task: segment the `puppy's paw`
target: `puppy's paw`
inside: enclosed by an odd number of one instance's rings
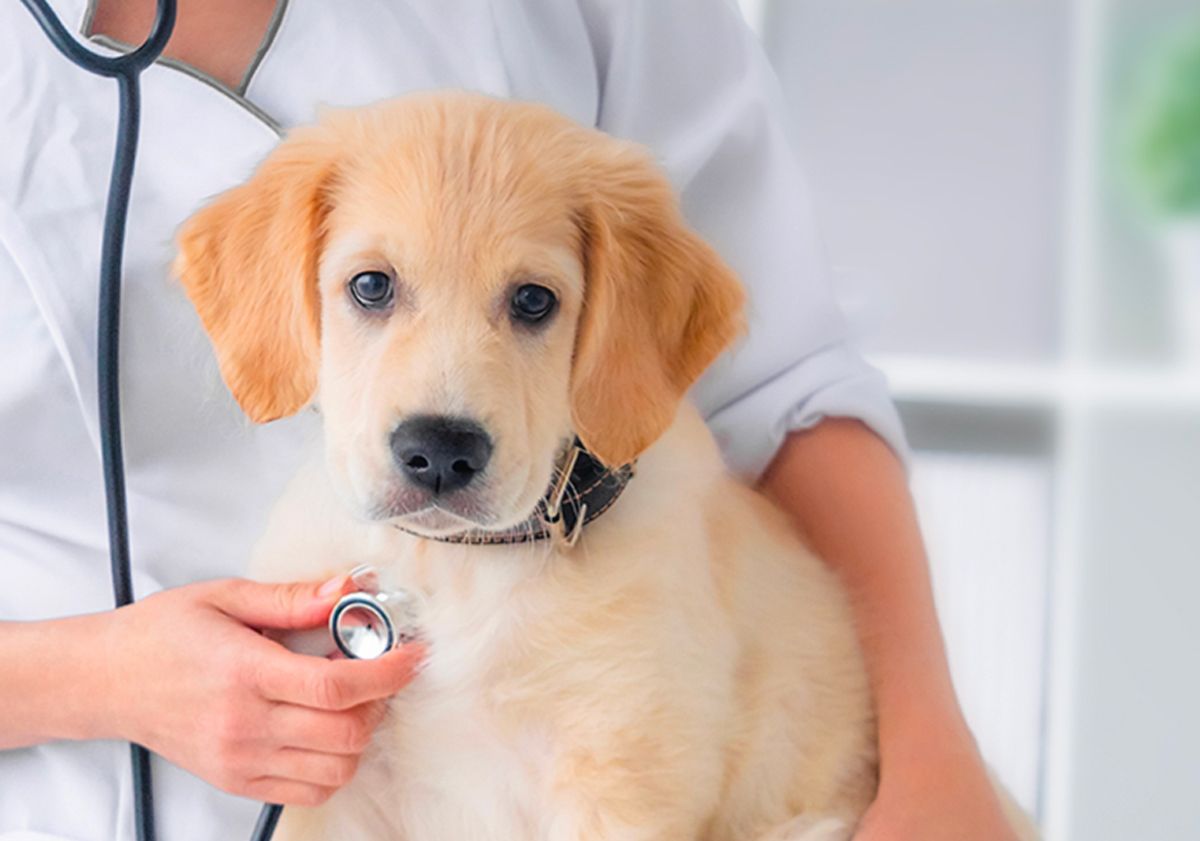
[[[854,828],[841,819],[822,816],[799,816],[771,830],[756,841],[850,841]]]

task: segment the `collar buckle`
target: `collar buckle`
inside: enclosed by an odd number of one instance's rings
[[[567,454],[545,503],[546,517],[549,522],[558,523],[561,518],[563,500],[572,475],[581,452],[581,448],[577,445],[573,445]]]
[[[562,515],[562,504],[578,459],[582,451],[581,447],[576,444],[568,452],[545,504],[547,522],[553,526],[556,539],[564,548],[572,548],[578,542],[587,514],[587,503],[580,504],[573,526],[569,531]]]
[[[573,527],[567,532],[565,519],[561,518],[554,522],[558,542],[566,549],[573,548],[578,541],[586,521],[588,506],[584,502],[580,507]]]

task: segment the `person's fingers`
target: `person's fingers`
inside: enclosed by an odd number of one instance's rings
[[[342,712],[336,712],[278,703],[271,712],[268,724],[274,741],[282,746],[333,754],[358,755],[366,748],[376,728],[386,713],[386,701],[379,700],[366,703]]]
[[[271,777],[335,789],[341,787],[350,782],[357,770],[359,762],[359,755],[350,756],[338,754],[331,754],[287,748],[283,748],[272,754],[267,761],[266,769]]]
[[[369,701],[391,697],[410,682],[425,653],[425,647],[419,644],[407,644],[376,659],[368,660],[326,660],[294,654],[273,645],[259,656],[255,668],[257,686],[264,698],[322,710],[347,710]]]
[[[260,583],[246,579],[227,579],[211,583],[208,594],[211,603],[223,612],[250,626],[257,628],[290,629],[312,628],[324,623],[337,599],[352,587],[347,575],[342,574],[323,582],[300,582],[277,584]]]
[[[319,786],[288,779],[269,777],[263,777],[250,781],[234,794],[254,800],[287,806],[316,807],[326,802],[336,789],[329,786]]]

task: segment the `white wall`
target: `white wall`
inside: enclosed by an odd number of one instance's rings
[[[873,351],[1019,359],[1047,358],[1055,352],[1064,125],[1066,1],[992,2],[957,0],[781,0],[766,7],[765,41],[789,101],[795,138],[811,181],[838,291],[863,328],[866,347]]]

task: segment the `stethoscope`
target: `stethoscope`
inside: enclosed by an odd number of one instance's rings
[[[140,119],[140,74],[160,56],[172,34],[176,16],[176,0],[157,0],[156,18],[146,42],[131,52],[116,56],[98,56],[72,37],[45,0],[21,0],[56,48],[72,62],[93,74],[117,79],[119,94],[118,127],[102,237],[98,323],[98,407],[112,579],[116,608],[134,601],[130,558],[120,413],[118,361],[122,262],[132,176],[136,158]],[[338,649],[348,658],[373,659],[416,637],[418,601],[408,591],[381,588],[378,575],[371,567],[358,567],[350,576],[358,591],[342,597],[331,612],[329,630]],[[150,751],[131,743],[136,838],[140,841],[155,841]],[[252,841],[270,841],[283,809],[279,804],[265,804],[251,836]]]

